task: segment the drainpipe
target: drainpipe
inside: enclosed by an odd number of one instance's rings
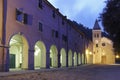
[[[3,4],[2,15],[3,13],[2,22],[2,37],[1,42],[2,46],[1,45],[0,47],[2,47],[3,53],[2,54],[2,69],[4,72],[5,68],[4,64],[5,60],[4,62],[5,54],[5,48],[8,48],[5,46],[6,40],[5,42],[6,38],[6,19],[7,5],[7,0],[3,0],[3,2],[2,0]]]

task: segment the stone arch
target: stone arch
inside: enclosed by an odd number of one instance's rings
[[[60,59],[61,67],[66,67],[66,52],[64,48],[62,48],[60,52]]]
[[[81,55],[82,54],[78,53],[78,64],[80,65],[82,63],[81,59]]]
[[[68,55],[68,65],[69,67],[72,66],[72,58],[73,60],[72,55],[72,50],[69,50]]]
[[[35,69],[42,68],[46,68],[46,49],[45,44],[41,41],[37,41],[34,48],[35,49],[34,56],[34,67]]]
[[[9,62],[10,60],[9,64],[9,66],[10,64],[9,69],[17,69],[15,70],[20,69],[28,69],[28,51],[29,47],[27,39],[22,35],[18,34],[16,34],[12,36],[9,43],[10,48],[9,49],[9,55],[10,59]]]
[[[50,48],[50,67],[58,67],[58,51],[56,46],[54,45],[53,44]]]
[[[85,64],[85,55],[86,54],[82,53],[82,64]]]
[[[74,61],[74,66],[77,66],[77,54],[78,53],[74,52],[74,59],[73,57]]]

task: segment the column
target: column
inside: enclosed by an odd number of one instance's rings
[[[30,70],[34,70],[34,49],[29,49],[28,54],[28,69]]]

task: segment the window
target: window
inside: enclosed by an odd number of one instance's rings
[[[56,31],[55,36],[57,39],[58,37],[58,31]]]
[[[66,42],[67,42],[67,36],[63,35],[62,36],[62,40]]]
[[[96,34],[94,34],[95,39],[96,38]]]
[[[67,36],[65,36],[65,40],[63,41],[67,42]]]
[[[43,29],[42,26],[43,28],[43,26],[41,22],[39,22],[39,31],[41,31],[42,33]]]
[[[23,21],[23,15],[22,11],[21,11],[17,9],[16,10],[16,20],[22,23]]]
[[[99,34],[97,34],[97,38],[99,38]]]
[[[96,44],[96,47],[98,47],[98,44]]]
[[[39,8],[43,9],[41,8],[43,8],[42,1],[43,0],[39,0],[39,2],[38,4]]]
[[[102,46],[105,46],[105,43],[102,43]]]
[[[55,34],[55,30],[52,30],[52,36],[53,38]]]
[[[58,38],[59,36],[59,35],[58,31],[52,30],[52,37],[54,37]]]
[[[53,14],[52,15],[54,19],[55,17],[55,10],[53,10]]]
[[[21,11],[17,9],[16,10],[16,20],[22,23],[27,24],[28,22],[28,14],[24,13]]]

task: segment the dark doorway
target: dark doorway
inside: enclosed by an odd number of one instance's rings
[[[10,54],[10,68],[15,68],[15,54]]]

